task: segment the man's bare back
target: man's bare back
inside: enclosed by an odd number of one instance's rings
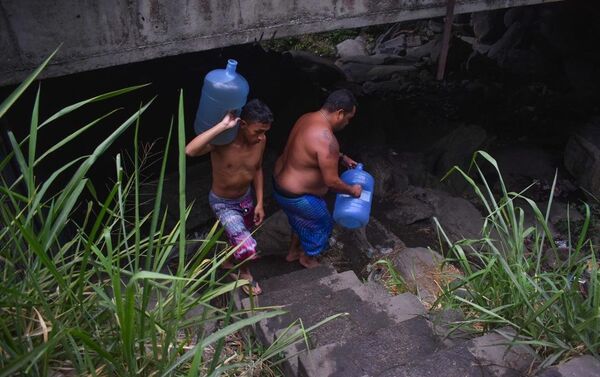
[[[350,186],[341,181],[338,174],[339,150],[339,144],[332,131],[345,127],[356,111],[353,111],[339,120],[335,114],[322,110],[302,115],[293,127],[282,155],[277,160],[274,171],[275,180],[280,188],[291,194],[311,194],[322,197],[327,193],[329,188],[336,191],[356,196],[360,194],[360,185]]]

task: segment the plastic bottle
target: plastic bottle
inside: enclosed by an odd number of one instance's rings
[[[347,170],[340,177],[344,182],[350,185],[359,184],[362,188],[361,196],[358,199],[347,194],[337,194],[334,206],[333,217],[336,222],[345,228],[354,229],[366,226],[369,220],[374,184],[374,179],[370,174],[363,170],[363,164],[357,164],[356,168]]]
[[[234,110],[239,117],[242,108],[246,103],[249,90],[249,85],[245,78],[236,72],[237,60],[229,59],[225,69],[216,69],[211,71],[205,76],[198,108],[194,124],[195,134],[200,134],[221,121],[227,112]],[[211,144],[218,145],[227,144],[234,140],[237,134],[239,126],[236,126],[220,134],[211,141]]]

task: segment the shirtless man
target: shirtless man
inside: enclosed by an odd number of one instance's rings
[[[292,230],[292,237],[289,251],[286,260],[290,262],[297,260],[305,267],[312,268],[319,265],[317,258],[326,247],[333,227],[333,221],[323,198],[329,189],[339,193],[349,194],[358,198],[362,190],[360,185],[349,186],[340,179],[338,171],[338,163],[341,156],[343,164],[350,167],[355,166],[356,162],[339,152],[339,145],[333,133],[343,129],[356,113],[356,100],[350,91],[342,89],[331,93],[320,110],[303,115],[298,119],[291,132],[284,150],[276,162],[273,179],[274,197],[288,217]]]
[[[212,169],[212,186],[209,195],[209,204],[223,226],[231,247],[238,247],[230,259],[221,266],[230,269],[244,261],[256,258],[256,242],[250,232],[253,227],[262,223],[265,216],[263,205],[263,180],[262,159],[266,144],[266,133],[270,128],[273,121],[273,116],[269,108],[258,99],[249,101],[243,108],[239,119],[232,114],[227,114],[218,124],[198,135],[186,145],[186,155],[191,156],[199,156],[210,152]],[[238,276],[249,281],[251,286],[242,286],[246,293],[256,295],[261,293],[261,289],[254,280],[247,264],[241,264]],[[210,145],[211,141],[222,132],[235,126],[239,122],[240,126],[236,138],[228,145]],[[252,187],[256,196],[256,205],[253,204]]]

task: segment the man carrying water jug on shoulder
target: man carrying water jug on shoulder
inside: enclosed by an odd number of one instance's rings
[[[214,126],[196,136],[186,147],[186,155],[191,156],[200,156],[210,152],[212,171],[212,186],[209,195],[209,204],[222,225],[232,247],[238,246],[231,259],[222,265],[223,268],[229,269],[246,260],[256,259],[256,241],[251,235],[251,229],[255,226],[261,224],[265,216],[263,205],[263,180],[262,159],[266,144],[266,132],[270,129],[273,119],[272,111],[260,100],[255,99],[248,102],[243,108],[239,119],[231,113],[226,114],[224,118]],[[241,286],[247,294],[259,295],[262,290],[254,280],[247,264],[241,264],[238,277],[248,280],[250,285]],[[239,122],[240,126],[237,135],[231,143],[224,145],[210,145],[211,140],[223,132],[236,126]],[[252,191],[256,197],[256,205],[254,205]]]
[[[323,198],[329,189],[356,197],[361,195],[362,189],[360,185],[348,185],[340,179],[338,169],[339,158],[347,167],[354,167],[357,163],[347,156],[340,153],[338,141],[333,133],[342,130],[354,116],[356,111],[356,101],[350,90],[340,89],[331,93],[320,110],[305,114],[298,119],[291,132],[284,150],[276,162],[273,180],[274,197],[287,216],[292,229],[292,238],[286,260],[290,262],[297,260],[306,268],[312,268],[320,265],[317,258],[327,246],[333,227],[333,221]]]

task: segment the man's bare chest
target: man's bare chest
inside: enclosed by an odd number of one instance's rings
[[[213,166],[225,173],[238,173],[242,172],[253,173],[259,169],[260,165],[260,153],[252,153],[256,151],[244,152],[235,151],[232,153],[224,153],[212,156],[213,162]]]

